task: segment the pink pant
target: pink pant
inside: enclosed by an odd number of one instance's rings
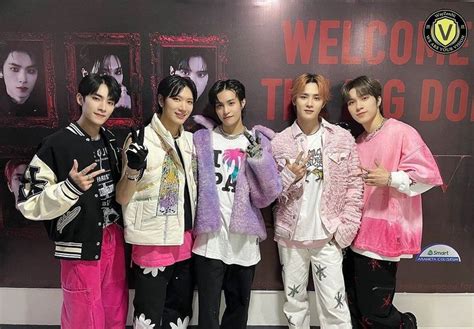
[[[104,229],[101,253],[101,258],[96,261],[68,260],[61,260],[61,284],[63,292],[63,303],[61,317],[61,329],[125,329],[128,308],[128,292],[125,268],[123,229],[119,225],[113,224]]]

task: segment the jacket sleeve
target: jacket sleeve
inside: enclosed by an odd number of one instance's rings
[[[360,162],[355,143],[354,142],[348,160],[348,177],[347,188],[345,196],[344,208],[340,217],[341,222],[335,233],[335,239],[340,247],[344,248],[350,245],[355,237],[358,231],[362,214],[363,200],[363,188],[364,186],[362,178],[360,174]]]
[[[262,148],[263,148],[261,157],[255,158],[247,157],[248,168],[247,173],[250,189],[250,199],[253,205],[259,208],[264,208],[270,205],[280,194],[282,190],[281,180],[278,174],[277,166],[272,155],[270,142],[266,137],[262,136]]]
[[[69,177],[65,180],[61,182],[57,182],[57,177],[53,170],[43,161],[36,154],[26,169],[21,185],[20,183],[19,194],[18,208],[25,217],[32,220],[50,220],[60,216],[67,212],[78,200],[83,193],[75,183]]]

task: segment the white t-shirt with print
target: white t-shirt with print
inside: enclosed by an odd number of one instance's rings
[[[307,136],[308,154],[309,158],[306,171],[304,191],[298,220],[298,224],[295,231],[294,240],[300,241],[319,240],[324,240],[331,236],[322,223],[320,212],[320,208],[323,186],[323,178],[322,143],[322,133],[323,129],[319,129],[315,134]]]
[[[230,233],[229,229],[236,184],[239,171],[246,161],[246,155],[245,151],[249,143],[247,139],[243,134],[233,139],[223,136],[217,128],[212,133],[216,182],[220,206],[220,215],[222,223],[221,229],[217,232],[199,235],[194,242],[193,252],[204,257],[220,260],[229,265],[234,264],[245,266],[255,265],[260,259],[259,238],[255,235],[247,235]]]

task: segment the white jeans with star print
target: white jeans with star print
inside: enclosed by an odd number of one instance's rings
[[[315,288],[316,306],[317,315],[322,329],[339,329],[352,328],[350,314],[346,299],[344,282],[342,270],[342,252],[339,246],[332,241],[319,248],[306,249],[294,248],[289,248],[278,245],[286,301],[283,306],[283,310],[288,321],[289,328],[310,329],[310,308],[307,288],[310,266],[312,267],[313,279]]]

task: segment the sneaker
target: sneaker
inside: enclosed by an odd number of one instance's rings
[[[417,327],[417,323],[416,318],[414,314],[409,312],[405,312],[407,313],[402,313],[401,317],[403,326],[401,327],[404,329],[416,329]]]

